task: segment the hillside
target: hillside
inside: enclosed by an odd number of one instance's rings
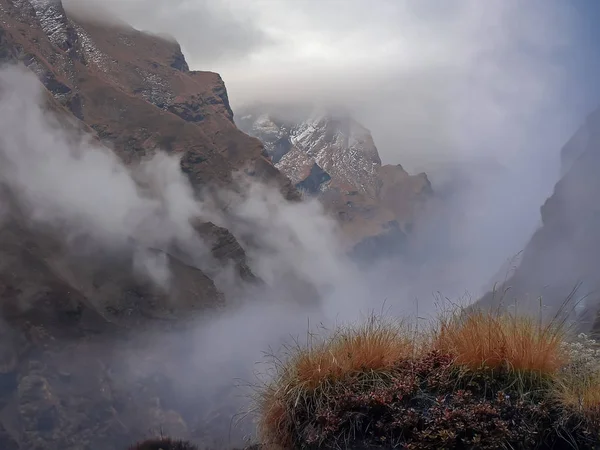
[[[588,116],[586,122],[561,150],[562,166],[562,177],[555,186],[553,193],[540,209],[542,225],[534,234],[520,257],[520,263],[514,274],[503,287],[511,289],[504,295],[489,293],[479,302],[484,305],[498,305],[501,300],[504,305],[516,304],[519,311],[539,312],[541,296],[544,314],[553,315],[567,299],[571,299],[570,303],[581,331],[600,330],[598,291],[600,284],[600,273],[598,269],[600,261],[599,205],[600,182],[595,169],[600,166],[600,109]]]
[[[333,110],[299,105],[289,106],[258,104],[242,108],[237,114],[236,123],[249,135],[259,138],[264,144],[266,152],[276,167],[289,178],[296,187],[310,196],[317,196],[329,211],[338,218],[348,244],[358,256],[370,258],[385,253],[398,252],[409,235],[420,210],[431,195],[431,186],[426,174],[411,175],[399,165],[383,165],[370,131],[355,120],[347,113]]]
[[[288,188],[289,184],[262,155],[260,142],[247,136],[236,128],[223,81],[217,73],[190,71],[177,43],[141,32],[122,25],[99,24],[67,15],[59,1],[19,1],[1,0],[0,7],[3,19],[0,30],[0,62],[21,61],[38,76],[57,101],[67,108],[72,114],[97,132],[100,138],[111,143],[114,149],[125,162],[130,163],[159,148],[183,154],[182,167],[195,185],[204,185],[212,181],[225,182],[230,179],[232,170],[243,169],[265,179],[275,179]],[[294,190],[288,189],[287,196],[294,197]]]
[[[205,399],[176,391],[182,374],[165,369],[160,355],[146,360],[140,356],[151,344],[147,334],[156,329],[186,332],[186,324],[208,311],[218,310],[235,300],[238,288],[248,289],[259,284],[241,243],[226,229],[215,225],[198,210],[184,217],[180,208],[196,194],[220,187],[237,190],[232,174],[238,171],[279,188],[287,200],[299,200],[298,192],[263,154],[263,144],[236,128],[223,81],[216,73],[190,71],[177,43],[135,30],[123,24],[102,24],[69,15],[58,1],[0,0],[0,64],[25,66],[34,77],[10,67],[0,74],[0,201],[0,336],[0,449],[123,449],[147,433],[172,432],[182,436],[203,436],[209,407]],[[178,345],[165,339],[161,341],[173,361],[188,361]],[[159,150],[182,157],[176,168],[169,157],[152,158]],[[140,373],[135,362],[150,367]],[[190,405],[206,404],[201,413]],[[157,282],[162,276],[169,289]],[[37,105],[41,91],[41,110]]]

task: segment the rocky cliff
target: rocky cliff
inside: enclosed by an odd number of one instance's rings
[[[410,231],[421,207],[431,194],[431,186],[425,174],[410,175],[399,165],[383,165],[370,131],[346,113],[304,106],[285,106],[258,104],[240,109],[236,121],[241,129],[258,138],[264,143],[266,153],[278,169],[288,176],[296,187],[308,195],[319,197],[327,209],[337,216],[350,246],[356,254],[371,257],[383,250],[399,250]]]
[[[223,80],[217,73],[190,71],[177,43],[138,31],[124,25],[97,23],[67,14],[59,0],[0,0],[0,62],[19,61],[36,73],[53,97],[76,117],[94,130],[103,141],[108,142],[125,162],[133,162],[158,149],[182,154],[182,167],[195,185],[229,181],[233,170],[241,170],[266,180],[272,179],[280,183],[290,198],[296,195],[289,183],[262,154],[262,144],[236,129]]]
[[[235,282],[254,285],[259,282],[253,274],[241,245],[229,231],[198,217],[190,223],[188,242],[204,243],[212,262],[202,269],[190,259],[185,245],[171,245],[155,248],[133,236],[117,249],[78,241],[76,247],[92,245],[84,252],[75,252],[59,223],[52,227],[33,226],[26,204],[16,186],[2,182],[0,186],[0,336],[0,449],[119,449],[150,433],[166,432],[201,440],[207,424],[205,400],[173,391],[183,375],[174,366],[167,371],[161,358],[149,362],[143,374],[132,376],[140,353],[122,345],[155,328],[185,330],[187,320],[226,305],[225,284],[216,282],[221,267],[231,268]],[[290,201],[300,199],[297,191],[265,156],[260,141],[241,132],[234,123],[223,80],[216,73],[190,71],[177,43],[135,30],[122,24],[97,23],[68,14],[59,0],[0,0],[0,64],[19,64],[35,74],[43,86],[45,109],[59,119],[53,126],[69,129],[76,141],[75,133],[91,133],[97,146],[109,147],[128,168],[161,150],[181,156],[181,169],[198,193],[204,188],[232,185],[232,173],[238,171],[279,187]],[[166,264],[175,288],[166,291],[133,271],[139,251]],[[8,124],[0,137],[0,147],[15,144]],[[175,357],[180,348],[172,343],[166,353]],[[0,103],[11,88],[0,84]],[[22,133],[20,142],[39,146]],[[2,159],[2,177],[11,171]],[[150,345],[140,337],[138,350]],[[14,110],[16,124],[20,111]],[[180,353],[181,362],[189,356]]]
[[[565,312],[570,312],[577,318],[579,327],[582,331],[600,330],[598,315],[600,308],[600,298],[598,294],[600,286],[600,204],[599,200],[600,182],[597,172],[600,165],[600,109],[588,116],[586,122],[561,150],[562,176],[555,186],[554,191],[541,208],[542,225],[534,234],[521,255],[520,262],[513,276],[503,286],[510,289],[503,295],[499,293],[486,295],[480,302],[485,305],[502,303],[506,305],[515,304],[519,311],[528,311],[538,314],[542,303],[542,313],[552,316],[569,299]]]

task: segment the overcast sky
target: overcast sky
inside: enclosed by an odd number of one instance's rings
[[[483,283],[510,256],[522,249],[540,222],[539,207],[551,193],[559,175],[559,150],[593,108],[600,104],[599,28],[600,4],[598,0],[62,0],[81,5],[101,5],[137,28],[171,34],[181,43],[191,69],[218,71],[224,78],[234,110],[247,102],[275,101],[293,106],[298,100],[337,104],[349,108],[360,121],[371,130],[384,163],[402,164],[410,172],[425,170],[435,182],[439,178],[436,167],[451,163],[479,177],[474,189],[445,206],[454,213],[441,223],[450,223],[459,235],[451,238],[464,247],[464,273]],[[486,170],[496,163],[505,167],[501,175]]]
[[[372,130],[384,161],[418,169],[430,163],[465,156],[493,156],[509,166],[525,152],[551,151],[556,154],[562,142],[592,106],[579,85],[586,57],[583,48],[589,0],[365,0],[145,0],[69,0],[78,3],[99,3],[138,28],[169,33],[179,39],[192,69],[217,71],[224,77],[233,107],[257,100],[295,101],[299,99],[338,103],[352,108],[359,119]]]

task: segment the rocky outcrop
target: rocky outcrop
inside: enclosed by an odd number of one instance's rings
[[[393,236],[401,238],[391,248],[396,252],[401,250],[420,210],[433,192],[426,174],[410,175],[399,165],[382,165],[380,157],[370,132],[347,114],[298,105],[284,106],[259,104],[240,109],[236,120],[240,128],[263,142],[266,153],[278,169],[288,176],[296,188],[309,195],[319,197],[328,211],[338,218],[350,248],[358,245],[355,255],[375,255],[372,249],[380,247],[378,243],[389,242]],[[396,231],[390,234],[389,223],[397,223]]]
[[[277,112],[271,113],[270,107],[261,105],[240,111],[238,123],[241,129],[258,138],[264,143],[265,149],[277,167],[287,174],[296,185],[308,177],[311,169],[315,164],[330,176],[334,184],[350,191],[354,190],[372,195],[376,193],[378,186],[377,170],[382,163],[369,131],[347,115],[338,115],[325,111],[316,110],[295,121],[278,117]]]
[[[326,184],[331,180],[331,176],[325,171],[316,163],[314,163],[309,172],[307,176],[303,178],[303,180],[296,184],[296,187],[302,191],[302,192],[306,192],[310,195],[314,195],[318,194],[321,190],[326,189]]]
[[[211,250],[214,257],[223,264],[233,263],[237,272],[242,280],[254,282],[258,281],[257,277],[253,274],[248,264],[245,251],[231,232],[225,228],[217,226],[211,222],[197,223],[194,228],[211,246]]]

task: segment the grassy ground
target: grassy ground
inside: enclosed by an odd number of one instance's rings
[[[404,323],[373,316],[363,324],[343,327],[322,337],[311,336],[306,344],[288,347],[286,359],[274,359],[274,379],[258,389],[259,430],[261,441],[266,448],[279,449],[395,448],[414,449],[525,449],[600,448],[600,353],[593,342],[583,337],[570,337],[563,323],[556,321],[543,325],[539,320],[481,311],[462,312],[441,317],[432,327],[419,331]]]

